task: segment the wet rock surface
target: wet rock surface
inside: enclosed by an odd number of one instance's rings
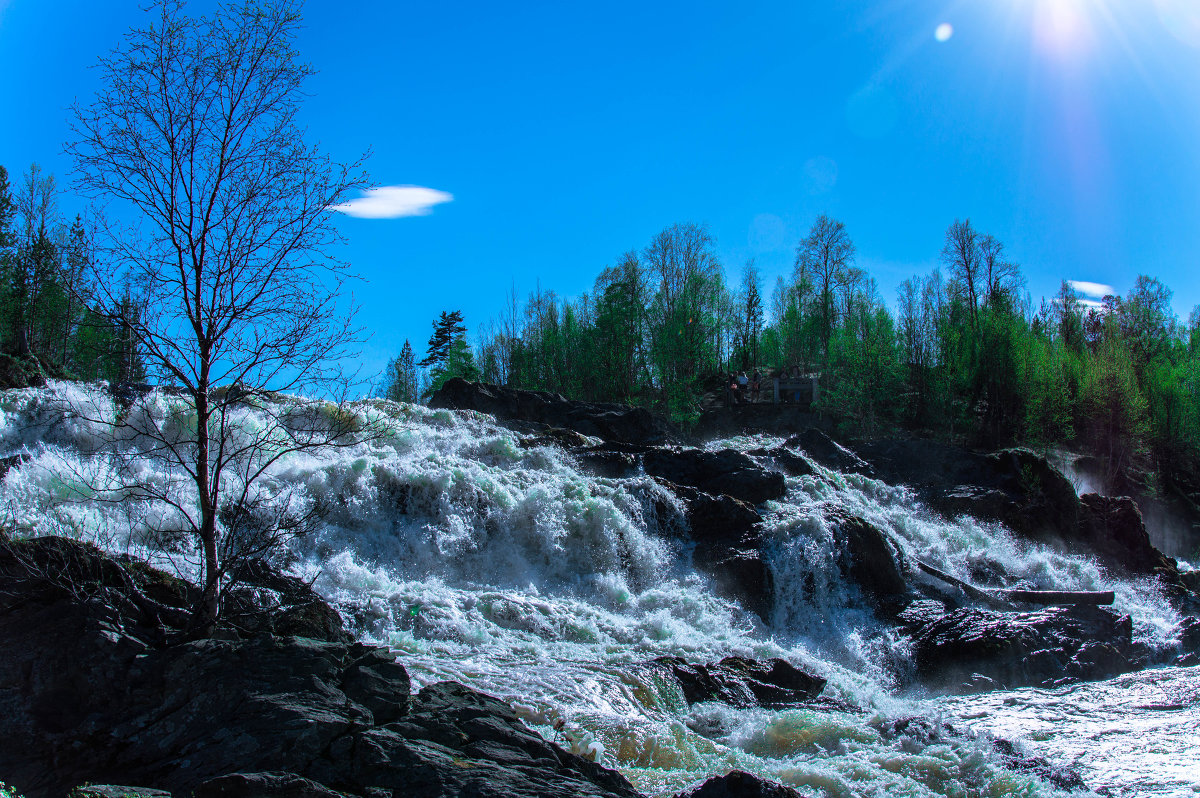
[[[1146,653],[1133,644],[1131,619],[1099,607],[1082,605],[1018,613],[965,607],[942,615],[901,615],[901,621],[910,623],[913,657],[919,676],[924,683],[966,692],[989,689],[1052,685],[1063,679],[1090,680],[1112,677],[1142,667]]]
[[[409,674],[384,650],[345,640],[343,631],[321,612],[308,629],[327,639],[274,634],[278,621],[248,630],[225,624],[210,638],[191,637],[173,627],[170,598],[188,594],[176,579],[131,562],[121,563],[82,543],[51,538],[0,543],[0,730],[0,774],[28,798],[59,797],[82,783],[130,784],[196,796],[529,796],[637,796],[624,777],[551,744],[524,726],[505,703],[454,683],[435,684],[410,697]],[[297,586],[277,584],[279,594]]]
[[[947,516],[970,515],[977,518],[1002,522],[1019,534],[1042,540],[1059,539],[1075,530],[1079,515],[1079,503],[1072,484],[1044,458],[1026,449],[1010,449],[990,454],[982,454],[935,441],[916,439],[876,441],[855,446],[855,452],[870,464],[871,475],[889,482],[907,484],[913,487],[930,506]]]
[[[877,608],[889,607],[899,602],[908,591],[908,585],[904,573],[903,553],[884,533],[869,522],[857,516],[842,514],[834,517],[834,535],[839,547],[839,566],[844,574],[859,586]]]
[[[768,500],[781,498],[786,492],[785,480],[782,474],[765,469],[744,453],[731,449],[713,450],[661,448],[646,452],[643,462],[647,474],[667,480],[674,484],[692,487],[710,494],[726,495],[751,504],[760,504]]]
[[[715,701],[741,708],[759,706],[769,708],[780,708],[800,705],[818,697],[824,688],[827,680],[801,671],[784,659],[755,660],[731,655],[716,663],[692,664],[679,657],[661,657],[654,660],[654,664],[666,670],[679,684],[688,703]]]
[[[1142,515],[1136,503],[1130,497],[1109,497],[1086,493],[1080,499],[1080,518],[1073,539],[1095,554],[1108,567],[1119,572],[1157,576],[1171,582],[1179,582],[1175,562],[1165,556],[1151,544]]]

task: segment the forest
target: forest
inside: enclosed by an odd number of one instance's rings
[[[127,317],[137,312],[135,293],[130,286],[115,288],[97,283],[93,234],[80,216],[69,222],[58,214],[56,202],[56,181],[34,164],[15,186],[4,166],[0,165],[0,387],[14,387],[49,377],[129,383],[147,379],[137,343],[127,326],[114,321],[121,313],[110,313],[112,303]]]
[[[394,398],[419,399],[453,375],[521,388],[547,390],[582,400],[631,403],[662,411],[684,426],[697,419],[705,402],[719,396],[730,371],[819,373],[822,388],[816,408],[846,434],[862,437],[902,434],[928,436],[983,448],[1020,444],[1043,450],[1060,445],[1101,457],[1111,482],[1137,472],[1143,488],[1196,471],[1200,456],[1200,307],[1183,323],[1171,308],[1172,291],[1154,277],[1139,275],[1127,295],[1085,300],[1066,279],[1055,297],[1032,300],[1019,265],[1007,258],[1003,242],[960,219],[950,224],[941,243],[939,269],[903,281],[893,306],[882,298],[871,275],[856,265],[854,241],[843,223],[821,214],[798,245],[791,278],[778,277],[768,299],[753,260],[744,265],[738,282],[730,285],[715,254],[715,241],[704,226],[685,222],[665,228],[642,249],[628,251],[596,278],[593,290],[570,301],[540,288],[522,302],[511,292],[497,318],[479,326],[470,349],[461,312],[444,313],[435,323],[427,357],[417,363],[410,344],[387,368],[384,393]]]
[[[1110,480],[1137,472],[1152,482],[1200,472],[1200,307],[1184,322],[1172,311],[1172,290],[1155,278],[1139,274],[1127,295],[1085,300],[1065,279],[1055,297],[1032,300],[1019,265],[1007,258],[1003,242],[960,219],[950,224],[940,245],[940,268],[902,282],[893,305],[883,300],[870,273],[857,266],[855,245],[844,223],[821,214],[797,246],[793,272],[767,291],[752,260],[731,285],[706,227],[691,222],[672,225],[599,272],[592,291],[571,300],[540,288],[522,300],[512,291],[495,318],[477,326],[472,337],[459,310],[441,312],[420,360],[409,341],[386,369],[379,394],[398,400],[421,401],[450,377],[459,376],[520,388],[553,391],[575,399],[644,405],[687,427],[722,391],[729,372],[819,374],[822,388],[816,410],[849,436],[921,435],[984,448],[1020,444],[1043,450],[1059,444],[1098,455],[1107,465]],[[17,182],[0,166],[0,376],[8,386],[27,382],[30,375],[137,383],[152,378],[126,321],[138,313],[137,287],[99,284],[93,235],[81,217],[68,222],[57,212],[55,179],[34,165]]]

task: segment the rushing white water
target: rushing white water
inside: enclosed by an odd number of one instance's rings
[[[1111,579],[1095,562],[1019,541],[1001,527],[964,518],[948,521],[925,509],[907,489],[818,467],[810,477],[789,478],[787,496],[765,507],[766,550],[775,576],[774,610],[767,626],[734,602],[718,597],[669,530],[683,522],[682,510],[672,496],[646,476],[605,480],[582,471],[568,453],[548,446],[523,447],[521,437],[479,413],[444,411],[366,400],[353,411],[385,432],[367,443],[283,458],[269,470],[260,490],[293,508],[318,503],[325,509],[320,530],[293,543],[294,566],[337,606],[360,637],[392,648],[420,685],[451,678],[506,699],[537,730],[623,771],[643,792],[668,795],[697,780],[736,767],[776,778],[812,795],[1050,795],[1054,789],[1030,775],[1005,770],[986,737],[964,731],[930,743],[918,735],[895,732],[889,721],[915,715],[1003,718],[995,703],[1009,697],[1038,706],[1030,691],[936,700],[903,693],[907,652],[839,572],[829,517],[834,510],[859,514],[890,534],[909,554],[965,579],[1000,571],[1033,588],[1115,590],[1118,610],[1133,616],[1136,638],[1163,647],[1178,617],[1151,584]],[[192,488],[133,435],[122,435],[117,462],[105,422],[141,413],[148,419],[186,425],[190,416],[181,401],[155,392],[132,410],[116,407],[101,388],[56,383],[44,390],[7,391],[0,398],[0,457],[24,456],[0,483],[0,520],[22,533],[78,536],[188,570],[187,551],[163,551],[154,530],[180,520],[166,502],[124,501],[116,464],[129,462],[140,480],[162,487],[186,507]],[[715,704],[687,705],[677,686],[646,661],[667,654],[704,662],[730,655],[779,656],[830,680],[825,694],[845,703],[781,711],[735,709]],[[1073,687],[1080,707],[1103,700],[1105,685]],[[1012,738],[1028,737],[1017,714],[990,729]],[[1174,776],[1140,792],[1169,794],[1182,782]],[[719,443],[749,449],[777,442],[757,437]],[[239,421],[248,430],[262,429],[263,422],[249,406]],[[1200,683],[1195,674],[1175,669],[1184,684]],[[1079,757],[1086,778],[1094,760]]]

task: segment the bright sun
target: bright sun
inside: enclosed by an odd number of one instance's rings
[[[1092,50],[1103,27],[1118,29],[1124,27],[1123,22],[1137,16],[1155,18],[1168,31],[1179,40],[1194,47],[1200,47],[1200,0],[1016,0],[1015,5],[1028,14],[1031,21],[1034,40],[1040,50],[1048,54],[1063,57],[1083,55]]]

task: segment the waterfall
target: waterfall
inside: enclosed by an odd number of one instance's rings
[[[929,729],[945,718],[970,716],[971,697],[945,703],[908,690],[906,645],[839,570],[831,518],[851,513],[882,529],[904,554],[967,580],[1000,571],[1027,587],[1116,591],[1116,611],[1131,615],[1137,640],[1163,646],[1179,616],[1150,582],[1114,578],[1092,560],[1020,540],[999,524],[940,517],[906,488],[816,465],[811,475],[787,478],[787,495],[762,507],[766,558],[775,578],[774,608],[766,622],[715,591],[710,578],[692,566],[688,545],[675,533],[686,517],[678,499],[645,474],[606,479],[584,471],[569,451],[529,441],[483,414],[364,399],[352,410],[384,433],[363,444],[285,456],[272,466],[259,486],[261,497],[323,508],[319,529],[290,543],[289,568],[311,581],[362,639],[392,649],[419,685],[452,678],[507,700],[538,732],[621,770],[645,793],[668,795],[701,778],[736,767],[769,776],[814,795],[1047,795],[1054,789],[1033,774],[1011,770],[967,724],[930,740]],[[177,512],[164,502],[122,502],[115,467],[172,490],[180,504],[193,499],[194,488],[132,433],[111,446],[104,424],[129,412],[187,423],[179,400],[156,390],[128,409],[116,404],[103,387],[53,382],[47,388],[5,391],[0,399],[0,454],[10,465],[0,484],[0,522],[20,534],[55,534],[81,538],[190,573],[186,539],[164,549],[159,531]],[[825,703],[789,710],[739,709],[711,703],[688,706],[677,684],[648,662],[666,654],[704,663],[730,655],[783,658],[828,680]],[[779,440],[756,435],[712,444],[745,449],[776,445]],[[238,421],[249,430],[259,421],[249,405]],[[899,722],[916,715],[931,719],[925,725]]]

